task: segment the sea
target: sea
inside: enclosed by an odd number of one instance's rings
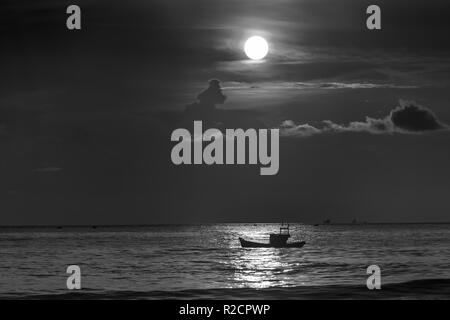
[[[238,238],[267,243],[269,234],[279,230],[279,224],[240,224],[168,225],[134,226],[30,227],[0,227],[0,299],[450,299],[450,224],[356,224],[322,225],[290,224],[291,241],[306,241],[304,248],[241,248]],[[81,289],[68,290],[67,281],[71,275],[66,269],[73,264],[79,267]],[[368,266],[378,266],[380,288],[368,289]]]

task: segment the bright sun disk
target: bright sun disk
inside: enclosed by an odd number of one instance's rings
[[[262,37],[258,36],[252,36],[245,42],[244,49],[245,52],[248,57],[249,58],[253,60],[261,60],[267,55],[269,48],[267,41]]]

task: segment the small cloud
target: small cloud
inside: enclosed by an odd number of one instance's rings
[[[226,98],[221,89],[220,80],[216,79],[210,79],[209,82],[208,88],[205,89],[197,95],[197,101],[190,104],[186,106],[185,113],[190,114],[196,117],[205,118],[209,118],[213,115],[217,114],[217,110],[216,106],[225,102]]]
[[[285,120],[280,126],[280,130],[283,135],[288,136],[300,136],[305,137],[310,136],[321,133],[323,131],[322,130],[308,124],[303,124],[297,125],[291,120]]]
[[[321,129],[308,124],[297,124],[291,120],[286,120],[281,123],[280,128],[281,134],[285,136],[300,137],[306,137],[318,134],[329,133],[352,132],[364,132],[374,134],[384,134],[401,133],[405,134],[412,133],[420,133],[428,131],[432,131],[449,129],[449,126],[439,121],[435,114],[429,109],[419,105],[412,101],[399,100],[400,105],[391,111],[387,117],[379,119],[368,117],[363,121],[359,121],[351,122],[347,125],[343,125],[335,123],[329,120],[324,120]]]

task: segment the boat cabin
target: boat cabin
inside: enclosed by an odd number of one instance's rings
[[[289,229],[289,225],[285,226],[282,225],[278,234],[270,234],[270,237],[269,241],[271,245],[285,245],[290,236]]]

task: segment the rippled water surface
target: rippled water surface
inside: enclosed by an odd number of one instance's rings
[[[382,289],[378,295],[395,288],[397,297],[419,297],[432,292],[433,297],[444,297],[448,292],[450,273],[450,225],[341,225],[315,226],[296,224],[291,225],[292,241],[305,240],[307,245],[300,249],[274,249],[270,248],[246,249],[240,247],[238,237],[263,242],[268,241],[268,233],[277,231],[279,226],[275,224],[213,224],[190,226],[101,227],[95,228],[0,228],[0,297],[64,297],[69,293],[66,287],[66,266],[74,264],[81,266],[82,278],[82,290],[76,293],[81,297],[130,298],[199,298],[292,298],[313,297],[340,298],[344,292],[347,298],[367,293],[366,282],[366,268],[373,264],[380,266],[382,273]]]

